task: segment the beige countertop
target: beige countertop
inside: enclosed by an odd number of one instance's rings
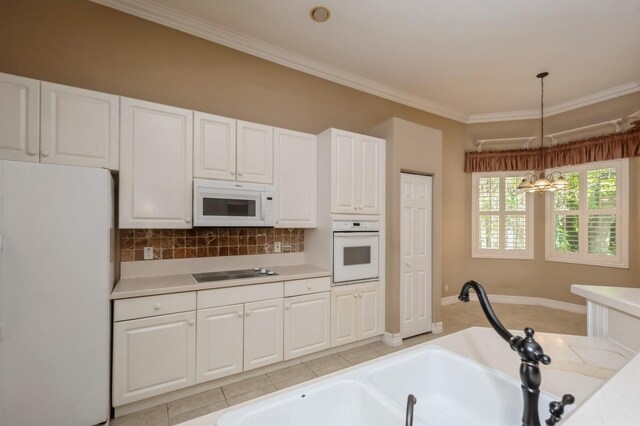
[[[636,317],[640,317],[640,288],[631,288],[607,286],[601,286],[572,284],[570,292],[602,305],[613,308]]]
[[[111,295],[112,300],[172,293],[202,290],[249,285],[273,282],[287,281],[330,276],[330,271],[310,265],[292,265],[290,266],[275,266],[266,268],[277,273],[278,275],[266,275],[262,277],[198,283],[192,278],[191,274],[181,274],[121,279],[116,285]]]

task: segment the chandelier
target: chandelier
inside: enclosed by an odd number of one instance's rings
[[[539,147],[541,169],[539,173],[528,173],[524,176],[517,189],[527,192],[552,192],[563,189],[569,186],[569,184],[560,171],[554,171],[545,175],[544,140],[544,78],[548,76],[549,72],[543,72],[535,76],[541,80],[541,99],[540,140],[540,149]]]

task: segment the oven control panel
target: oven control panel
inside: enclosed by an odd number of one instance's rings
[[[379,231],[380,227],[380,223],[377,221],[333,221],[332,227],[333,231]]]

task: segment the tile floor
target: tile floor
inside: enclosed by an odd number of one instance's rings
[[[173,425],[264,395],[394,352],[473,326],[489,326],[478,302],[470,302],[466,304],[458,303],[442,307],[443,334],[433,335],[429,333],[405,339],[401,347],[390,347],[380,341],[326,356],[259,376],[247,379],[136,413],[111,420],[111,426],[164,426]],[[500,319],[507,328],[520,330],[527,326],[534,328],[537,332],[546,332],[579,335],[586,335],[586,315],[572,313],[539,306],[504,304],[496,304],[492,305]]]

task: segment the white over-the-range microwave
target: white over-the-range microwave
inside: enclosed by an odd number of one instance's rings
[[[225,181],[205,179],[194,179],[194,226],[229,227],[275,227],[275,190],[274,185]]]

